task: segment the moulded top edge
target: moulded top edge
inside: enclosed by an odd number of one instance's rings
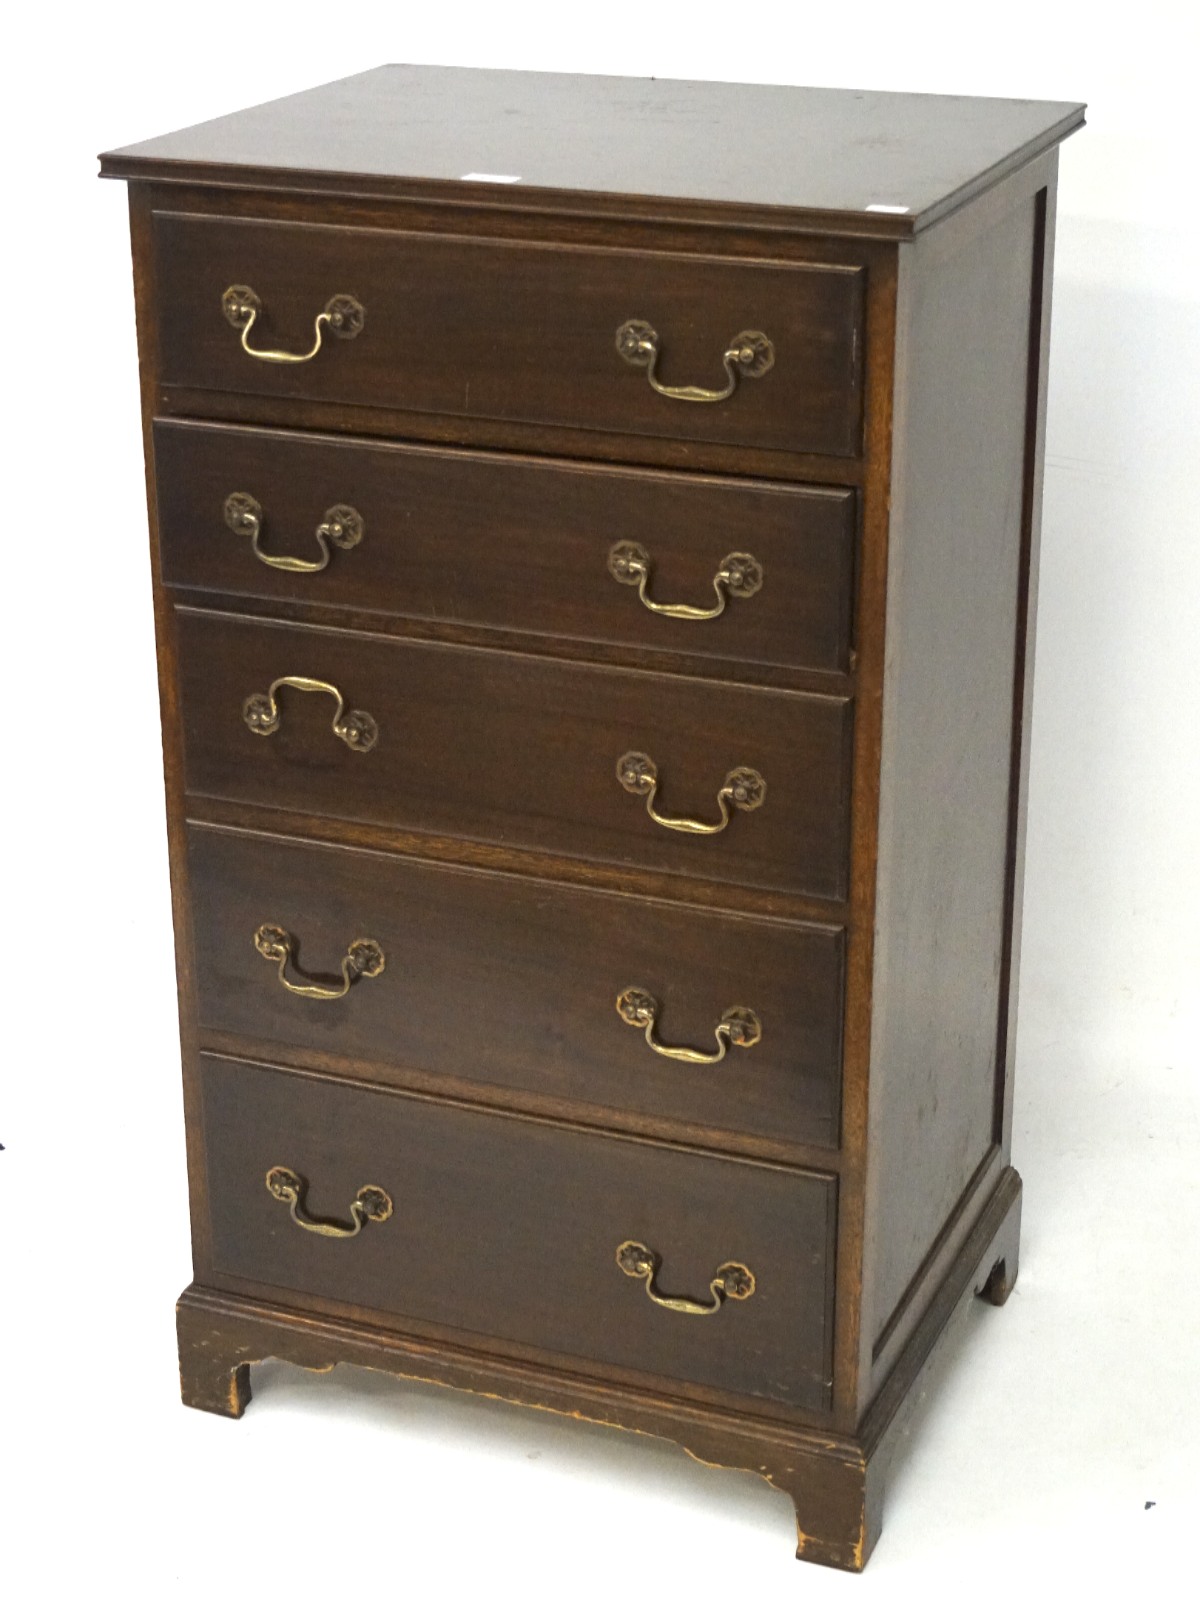
[[[393,65],[374,70],[102,155],[101,174],[119,178],[388,199],[405,198],[522,209],[759,224],[894,239],[908,237],[1068,136],[1084,122],[1084,106],[1074,103]]]

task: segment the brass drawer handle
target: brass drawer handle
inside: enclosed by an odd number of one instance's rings
[[[365,322],[365,310],[361,303],[351,295],[339,294],[332,296],[314,321],[314,342],[308,353],[298,354],[280,350],[262,350],[251,347],[248,337],[262,311],[262,301],[253,289],[243,284],[235,284],[226,289],[221,300],[223,313],[230,325],[240,332],[242,349],[253,358],[274,363],[289,364],[311,361],[320,351],[326,327],[336,337],[347,340],[355,338],[363,329]]]
[[[716,403],[731,398],[741,377],[759,378],[774,366],[775,354],[773,343],[761,331],[745,330],[733,338],[721,358],[728,380],[724,389],[715,390],[694,386],[670,386],[662,384],[655,375],[659,354],[659,335],[649,323],[639,320],[628,320],[616,332],[616,347],[623,360],[632,366],[646,368],[650,385],[657,393],[670,399],[700,403]]]
[[[366,1222],[385,1222],[393,1215],[394,1207],[392,1199],[383,1189],[373,1185],[366,1185],[359,1189],[350,1206],[351,1220],[350,1225],[309,1217],[302,1208],[307,1188],[306,1180],[288,1167],[276,1166],[267,1171],[265,1183],[273,1197],[289,1206],[292,1219],[297,1225],[309,1232],[332,1239],[352,1238],[362,1230]]]
[[[342,550],[349,550],[361,541],[365,532],[364,521],[355,508],[341,503],[329,508],[314,532],[321,554],[318,560],[308,560],[287,555],[273,555],[263,551],[260,543],[264,521],[262,507],[255,497],[245,492],[234,492],[227,497],[224,504],[224,522],[235,535],[251,538],[253,555],[265,565],[284,571],[300,573],[314,573],[323,571],[330,562],[330,543]]]
[[[631,1278],[642,1278],[647,1295],[655,1304],[669,1310],[694,1315],[712,1315],[718,1311],[726,1300],[744,1301],[755,1293],[756,1277],[745,1265],[735,1261],[722,1263],[709,1283],[711,1301],[703,1303],[684,1297],[666,1296],[656,1289],[655,1280],[662,1258],[642,1242],[629,1240],[622,1243],[616,1250],[616,1262],[621,1271]]]
[[[659,1001],[649,992],[639,987],[627,987],[617,997],[615,1006],[620,1017],[626,1024],[644,1031],[646,1043],[657,1055],[691,1064],[715,1064],[725,1059],[731,1044],[740,1047],[750,1047],[758,1043],[763,1035],[761,1021],[752,1009],[739,1006],[725,1010],[714,1031],[718,1047],[716,1052],[707,1052],[686,1047],[672,1047],[660,1043],[655,1034],[655,1025],[661,1009]]]
[[[692,834],[713,834],[721,832],[729,825],[732,808],[750,812],[761,806],[765,798],[766,784],[762,776],[752,768],[742,766],[730,770],[717,796],[720,820],[715,823],[706,823],[690,818],[665,817],[657,811],[654,804],[658,787],[657,766],[651,758],[643,753],[632,751],[622,756],[615,765],[618,780],[627,792],[646,798],[648,813],[654,822],[665,828]]]
[[[278,963],[278,980],[286,990],[297,996],[320,1000],[334,1000],[345,996],[359,978],[375,978],[382,974],[386,965],[384,953],[378,942],[371,939],[360,939],[351,943],[341,963],[342,985],[338,987],[313,983],[299,984],[287,979],[287,968],[296,957],[296,942],[290,932],[280,926],[268,923],[259,926],[254,935],[254,947],[266,960]]]
[[[268,692],[251,694],[242,705],[242,717],[247,727],[258,736],[269,736],[279,729],[281,719],[276,694],[281,687],[289,687],[305,692],[327,693],[335,699],[336,709],[331,725],[334,734],[355,752],[366,752],[373,748],[379,737],[378,724],[369,713],[357,710],[346,711],[343,697],[337,686],[317,679],[297,676],[283,676],[272,682]]]
[[[608,557],[609,572],[620,584],[637,587],[640,602],[654,613],[678,619],[695,620],[712,620],[723,614],[731,597],[746,599],[757,593],[763,584],[763,568],[751,554],[731,553],[722,559],[713,581],[717,601],[713,608],[699,608],[684,604],[666,604],[654,602],[648,595],[651,560],[649,553],[636,541],[619,541],[611,548]]]

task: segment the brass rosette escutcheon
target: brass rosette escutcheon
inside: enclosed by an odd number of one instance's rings
[[[365,531],[365,524],[361,514],[351,505],[338,503],[327,509],[316,531],[317,538],[342,550],[350,550],[361,542]]]
[[[223,505],[223,518],[227,527],[237,536],[256,540],[262,527],[263,513],[261,505],[254,496],[246,492],[232,492],[227,496]]]

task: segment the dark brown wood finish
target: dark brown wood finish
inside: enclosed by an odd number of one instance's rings
[[[158,391],[158,298],[150,240],[150,207],[146,188],[133,183],[128,187],[131,248],[142,414],[141,424],[146,473],[150,568],[156,641],[164,771],[164,788],[177,986],[193,1270],[201,1276],[210,1251],[204,1151],[201,1123],[191,932],[191,897],[187,871],[186,808],[177,662],[173,655],[173,605],[162,582],[152,430]]]
[[[304,226],[315,219],[353,232],[427,234],[443,240],[466,236],[519,247],[575,247],[671,258],[694,256],[706,261],[727,256],[742,264],[759,260],[804,271],[832,267],[863,273],[869,302],[872,278],[889,275],[895,252],[893,243],[769,228],[749,229],[731,222],[712,225],[587,214],[568,216],[477,204],[464,208],[445,199],[398,204],[351,197],[314,203],[273,189],[215,191],[189,184],[147,186],[152,214]],[[861,458],[773,449],[746,441],[731,444],[696,439],[688,424],[697,408],[679,402],[660,435],[562,424],[551,429],[517,419],[486,419],[470,415],[295,398],[280,393],[277,366],[265,364],[234,393],[161,382],[157,396],[159,415],[434,442],[452,445],[579,457],[614,463],[652,462],[657,466],[837,484],[858,482]]]
[[[104,174],[243,187],[265,184],[287,191],[495,203],[498,195],[512,208],[601,216],[615,208],[652,217],[771,218],[791,230],[807,224],[860,236],[907,237],[963,204],[1082,125],[1081,104],[774,86],[389,65],[103,156]]]
[[[287,434],[166,420],[155,425],[155,448],[164,578],[171,587],[375,615],[394,615],[436,628],[450,625],[576,640],[593,650],[613,646],[632,659],[653,650],[734,663],[840,674],[848,671],[857,523],[854,491],[609,468],[549,459],[459,453],[335,437]],[[622,541],[636,543],[651,559],[650,600],[710,609],[719,603],[713,579],[729,554],[749,554],[761,569],[762,584],[752,597],[731,597],[719,618],[698,623],[653,613],[609,571],[609,551]],[[348,552],[329,547],[329,565],[318,573],[292,572],[264,563],[224,517],[227,498],[240,492],[254,496],[262,510],[260,551],[319,565],[323,554],[315,533],[330,508],[350,504],[363,518],[363,540]]]
[[[838,899],[845,892],[850,706],[837,698],[758,691],[425,643],[345,635],[187,609],[177,612],[188,789],[208,796],[648,867]],[[616,763],[632,751],[650,757],[659,771],[655,809],[665,816],[718,822],[718,794],[731,770],[757,770],[767,787],[762,805],[735,813],[721,833],[701,836],[655,825],[645,796],[627,791],[618,779]],[[277,696],[281,724],[272,736],[257,735],[243,721],[243,703],[284,675],[316,679],[337,686],[348,708],[366,712],[378,723],[378,743],[357,753],[333,734],[335,699],[285,689]]]
[[[872,1046],[875,1071],[888,1080],[871,1093],[862,1333],[870,1352],[859,1401],[877,1389],[976,1210],[1009,1156],[1002,1130],[1007,1055],[996,1039],[1008,1021],[1005,961],[1011,930],[1014,830],[1020,815],[1013,765],[1017,660],[1023,664],[1032,515],[1026,495],[1040,430],[1044,191],[1054,180],[1054,158],[1035,167],[1005,211],[946,222],[901,251],[900,325],[885,693]]]
[[[644,869],[438,835],[423,834],[274,809],[268,819],[253,805],[192,795],[188,797],[188,818],[194,824],[261,834],[267,820],[272,834],[302,840],[319,840],[343,846],[577,886],[600,893],[663,901],[788,922],[845,925],[846,904],[735,884],[716,884],[705,878],[691,878],[658,869]]]
[[[841,1438],[790,1419],[755,1418],[693,1395],[660,1394],[624,1381],[519,1361],[496,1348],[485,1352],[396,1329],[384,1331],[325,1312],[194,1284],[185,1291],[177,1312],[183,1400],[193,1407],[237,1419],[251,1398],[249,1365],[273,1356],[324,1373],[341,1361],[564,1413],[572,1417],[670,1438],[704,1463],[755,1471],[794,1499],[797,1518],[797,1557],[853,1571],[862,1570],[881,1531],[884,1484],[892,1455],[911,1427],[960,1336],[975,1295],[991,1301],[1020,1224],[1020,1180],[1010,1168],[996,1189],[858,1433]]]
[[[862,490],[862,565],[857,596],[855,642],[857,657],[851,817],[851,857],[843,1054],[842,1139],[844,1155],[839,1182],[838,1273],[836,1296],[834,1410],[841,1428],[851,1430],[859,1418],[859,1351],[861,1336],[865,1180],[868,1143],[868,1103],[872,1086],[871,1019],[875,938],[875,895],[883,688],[883,634],[888,572],[892,419],[896,327],[896,254],[873,272],[869,302],[868,405]]]
[[[1005,1300],[1016,1274],[1021,1184],[1007,1160],[1056,144],[1083,120],[1073,105],[386,69],[103,160],[131,189],[197,1278],[180,1308],[185,1400],[237,1414],[249,1395],[247,1365],[268,1355],[326,1367],[337,1357],[681,1440],[700,1459],[757,1470],[793,1494],[800,1554],[859,1570],[879,1532],[882,1481],[950,1326],[976,1291]],[[720,350],[744,325],[776,341],[772,370],[717,406],[657,396],[619,357],[615,326],[640,315],[661,337],[666,382],[720,386]],[[764,563],[764,588],[716,621],[654,616],[606,573],[614,539],[636,539],[654,558],[654,597],[711,597],[712,571],[729,550]],[[764,1260],[750,1299],[705,1320],[649,1302],[611,1253],[626,1237],[663,1253],[662,1288],[702,1300],[735,1226]],[[368,536],[327,570],[273,571],[223,526],[225,496],[245,488],[264,504],[266,551],[300,552],[327,506],[357,506]],[[219,296],[248,280],[264,298],[255,340],[303,348],[331,294],[353,292],[369,307],[364,333],[307,363],[276,367],[243,354]],[[732,766],[752,765],[768,780],[766,802],[703,839],[656,827],[615,779],[626,749],[651,755],[669,816],[716,814],[716,791]],[[307,1209],[329,1218],[367,1182],[395,1181],[396,1214],[339,1244],[292,1223],[265,1187],[266,1162],[289,1163],[308,1180]],[[388,955],[385,973],[332,1002],[289,994],[253,947],[254,930],[270,921],[294,932],[298,981],[331,985],[350,939],[375,934]],[[655,1054],[613,1008],[636,982],[661,999],[665,1042],[706,1048],[726,1007],[754,1008],[764,1037],[694,1067]],[[282,727],[258,738],[242,724],[242,701],[281,674],[312,674],[381,727],[369,753],[352,753],[330,731],[334,703],[323,694],[281,694]],[[521,180],[488,185],[475,172],[504,166],[462,157],[486,129],[494,152],[519,156]],[[671,1236],[621,1232],[600,1255],[593,1221],[635,1210]],[[459,123],[416,114],[471,82]],[[556,145],[563,95],[579,115]]]
[[[537,883],[315,845],[193,830],[190,839],[199,1020],[205,1031],[392,1066],[402,1081],[421,1071],[658,1119],[660,1131],[698,1124],[785,1142],[837,1145],[841,1027],[842,931],[828,927],[777,925],[727,914],[598,895],[587,889]],[[617,1013],[616,998],[629,986],[646,989],[662,1006],[655,1034],[660,1043],[716,1052],[714,1029],[727,1008],[749,1004],[762,1023],[762,1040],[708,1066],[658,1056]],[[287,993],[252,941],[264,922],[284,926],[297,941],[299,962],[290,977],[339,985],[341,962],[352,940],[374,938],[387,956],[382,976],[358,981],[342,1000],[314,1000]]]
[[[271,1283],[336,1302],[349,1301],[426,1325],[482,1333],[544,1353],[574,1355],[806,1407],[825,1408],[829,1389],[826,1313],[833,1179],[526,1122],[493,1113],[388,1095],[372,1089],[210,1058],[204,1061],[204,1103],[214,1275]],[[616,1263],[617,1248],[638,1240],[662,1258],[654,1286],[666,1295],[711,1305],[709,1283],[723,1263],[739,1262],[753,1274],[753,1294],[704,1318],[661,1308]],[[302,1229],[264,1184],[267,1171],[280,1164],[307,1180],[303,1216],[350,1225],[350,1205],[362,1185],[380,1186],[394,1201],[393,1215],[336,1244]]]
[[[361,334],[341,342],[329,337],[309,364],[272,366],[269,390],[286,398],[591,428],[837,455],[856,454],[860,438],[863,271],[849,266],[818,267],[510,242],[164,213],[155,215],[155,251],[163,299],[162,365],[165,384],[226,392],[259,392],[264,363],[247,354],[222,310],[222,296],[230,286],[250,286],[263,302],[251,335],[253,346],[304,354],[312,344],[315,317],[334,295],[350,294],[367,312]],[[664,386],[725,387],[722,354],[746,330],[765,333],[774,346],[774,365],[763,376],[742,378],[731,397],[681,420],[679,403],[653,391],[645,366],[628,364],[617,351],[616,334],[631,319],[651,324],[662,342],[658,373]]]

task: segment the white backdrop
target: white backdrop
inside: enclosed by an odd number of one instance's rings
[[[6,791],[1,978],[7,1010],[0,1102],[0,1293],[3,1408],[0,1555],[8,1615],[52,1618],[100,1596],[125,1618],[288,1615],[467,1617],[507,1604],[534,1618],[689,1615],[836,1605],[841,1613],[1049,1613],[1059,1602],[1169,1610],[1200,1512],[1197,1027],[1197,605],[1200,593],[1200,315],[1193,78],[1200,38],[1193,0],[1146,0],[1121,27],[1082,2],[1011,0],[1004,8],[869,0],[848,8],[613,1],[589,15],[570,5],[316,6],[301,0],[229,7],[112,2],[99,10],[44,4],[8,24],[5,93],[4,399]],[[1002,1313],[982,1307],[889,1495],[884,1536],[862,1580],[792,1563],[790,1503],[755,1479],[700,1469],[671,1447],[346,1370],[321,1380],[271,1364],[240,1426],[182,1410],[176,1393],[171,1302],[189,1276],[177,1043],[128,245],[122,187],[95,183],[94,153],[389,60],[1088,100],[1089,127],[1062,150],[1014,1158],[1028,1185],[1021,1283]]]

